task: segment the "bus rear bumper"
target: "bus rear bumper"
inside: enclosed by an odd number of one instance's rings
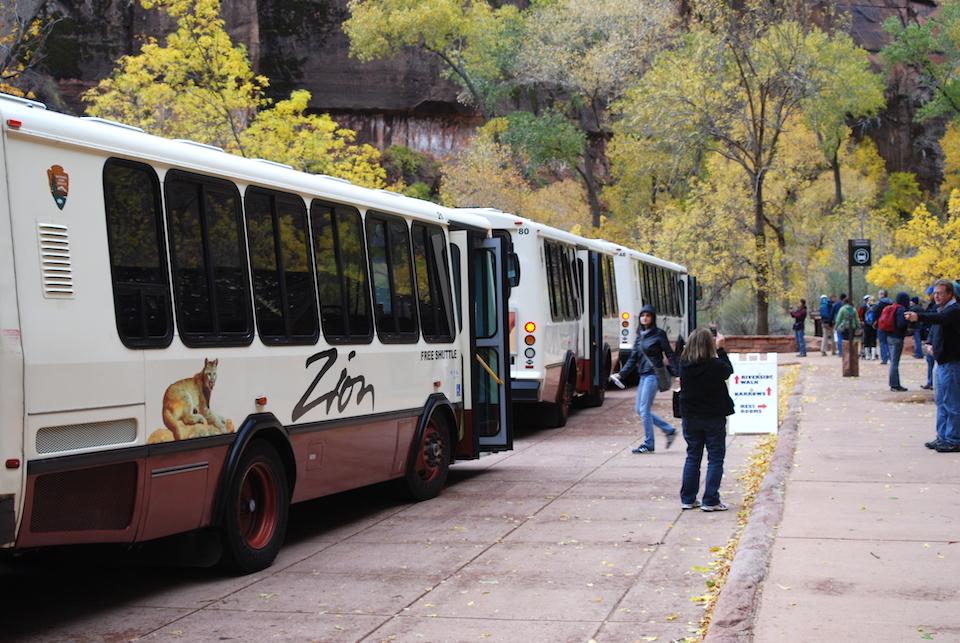
[[[540,401],[540,381],[516,380],[511,380],[511,393],[513,402],[536,402]]]

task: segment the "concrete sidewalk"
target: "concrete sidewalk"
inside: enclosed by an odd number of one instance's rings
[[[919,388],[926,378],[926,362],[905,354],[900,366],[901,380],[909,392],[892,393],[887,385],[887,367],[875,362],[860,362],[860,378],[842,378],[839,358],[812,356],[800,361],[803,365],[798,385],[802,387],[795,458],[787,478],[784,513],[777,534],[753,629],[755,641],[960,641],[960,484],[960,453],[936,453],[922,444],[935,437],[933,393]]]

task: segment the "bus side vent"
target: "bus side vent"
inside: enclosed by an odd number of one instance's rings
[[[126,462],[92,468],[41,475],[35,481],[30,528],[33,533],[68,531],[108,530],[119,530],[127,528],[131,523],[136,498],[138,467],[136,462]]]
[[[70,451],[78,449],[130,443],[135,442],[137,435],[137,425],[136,420],[129,418],[125,419],[73,425],[46,427],[38,429],[36,437],[36,451],[40,454],[45,454]]]
[[[75,294],[73,280],[69,238],[67,226],[43,223],[39,223],[38,227],[44,296],[48,298],[73,298]]]

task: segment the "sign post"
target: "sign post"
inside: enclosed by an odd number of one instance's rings
[[[872,260],[871,241],[868,239],[848,239],[848,288],[847,293],[852,304],[859,299],[853,295],[852,288],[852,267],[870,267]]]
[[[728,381],[729,392],[734,402],[735,412],[728,420],[728,434],[778,433],[778,353],[735,353],[729,355],[735,372]]]

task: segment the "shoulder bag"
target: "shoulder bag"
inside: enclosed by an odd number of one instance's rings
[[[680,390],[673,390],[672,397],[672,409],[673,417],[678,418],[682,418],[680,399]]]
[[[640,350],[642,356],[653,369],[657,379],[658,391],[663,392],[669,390],[672,385],[672,377],[668,370],[665,366],[655,366],[641,347]]]

